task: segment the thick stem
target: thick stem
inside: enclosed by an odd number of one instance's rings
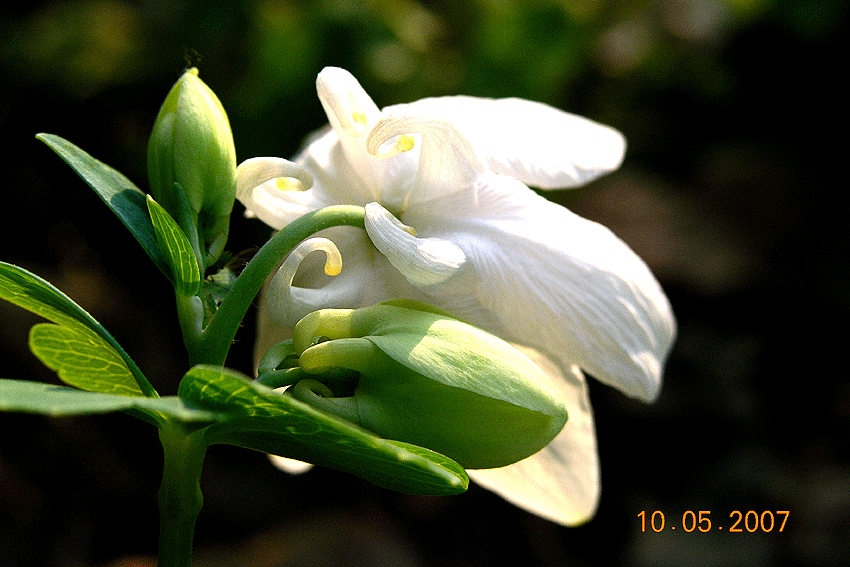
[[[270,239],[251,260],[240,275],[203,332],[196,352],[190,361],[193,365],[202,363],[223,365],[241,322],[270,273],[291,250],[303,240],[321,230],[334,226],[349,226],[364,227],[364,208],[355,206],[342,205],[329,207],[306,214],[288,225]]]
[[[182,296],[176,292],[176,300],[177,312],[186,350],[193,365],[198,358],[198,352],[201,347],[204,310],[201,298],[197,296],[189,297]]]
[[[206,447],[203,441],[203,429],[190,433],[181,423],[169,422],[160,429],[160,438],[164,453],[163,478],[159,493],[160,526],[158,567],[190,567],[192,560],[192,548],[196,519],[202,506],[203,499],[199,483]]]

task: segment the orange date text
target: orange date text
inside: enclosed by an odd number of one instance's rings
[[[721,524],[716,518],[711,516],[711,512],[703,510],[696,511],[690,510],[685,511],[680,518],[678,516],[667,518],[663,512],[658,510],[650,512],[643,510],[636,515],[640,520],[640,526],[641,532],[651,531],[657,533],[667,530],[681,530],[688,533],[696,532],[725,531],[732,533],[783,532],[791,511],[757,511],[753,510],[745,511],[735,510],[729,513],[728,520]]]

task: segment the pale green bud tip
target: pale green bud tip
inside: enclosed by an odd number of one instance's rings
[[[499,338],[420,304],[383,304],[355,310],[322,310],[309,314],[296,325],[292,339],[301,369],[318,381],[330,385],[330,390],[314,387],[292,388],[292,395],[320,409],[356,423],[382,437],[412,443],[444,454],[468,468],[491,468],[512,464],[542,449],[561,431],[567,419],[564,399],[547,387],[548,381],[542,370],[516,348]],[[329,372],[341,368],[350,370],[357,386],[342,394],[331,394]]]
[[[184,73],[169,92],[156,118],[148,149],[148,169],[151,192],[156,200],[180,223],[183,211],[189,211],[200,239],[199,246],[207,253],[210,246],[219,247],[228,230],[230,213],[234,204],[236,185],[236,158],[232,134],[227,116],[219,100],[211,89],[199,78],[197,68],[191,68]],[[175,181],[182,187],[184,196],[174,189]],[[181,225],[186,234],[192,231]]]

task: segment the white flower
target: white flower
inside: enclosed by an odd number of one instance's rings
[[[353,76],[339,68],[325,68],[317,78],[318,93],[332,126],[316,134],[293,163],[276,158],[256,158],[239,165],[237,194],[247,210],[278,230],[306,212],[334,204],[366,205],[367,235],[356,229],[332,229],[322,234],[334,240],[343,257],[341,274],[331,279],[303,263],[290,295],[281,297],[281,290],[294,278],[291,265],[270,290],[271,302],[260,307],[260,343],[267,346],[284,336],[301,316],[320,307],[355,308],[398,297],[424,301],[520,346],[545,372],[566,400],[569,418],[562,432],[542,451],[514,465],[496,469],[470,471],[471,479],[527,510],[564,525],[574,525],[592,518],[600,495],[599,470],[593,419],[583,371],[639,400],[652,401],[658,394],[663,366],[675,335],[675,320],[666,297],[646,265],[609,230],[537,195],[527,186],[549,189],[579,186],[620,166],[626,143],[616,130],[538,103],[523,100],[462,97],[431,98],[379,110]]]

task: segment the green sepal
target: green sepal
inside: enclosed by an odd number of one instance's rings
[[[170,273],[168,261],[158,245],[155,231],[149,217],[145,201],[145,194],[120,172],[101,162],[70,142],[52,134],[40,133],[35,137],[47,145],[73,169],[98,195],[130,231],[157,267],[168,277]]]
[[[171,277],[169,278],[178,294],[185,297],[191,297],[197,294],[200,286],[200,270],[194,250],[187,237],[169,213],[148,194],[147,199],[147,206],[154,229],[159,247],[170,267]]]
[[[227,413],[229,417],[210,426],[205,433],[207,444],[230,444],[299,460],[354,474],[384,488],[412,494],[457,494],[466,490],[469,480],[465,471],[460,465],[444,456],[424,448],[381,438],[351,423],[317,410],[286,395],[282,395],[230,370],[209,366],[196,366],[187,373],[180,384],[179,395],[199,407],[217,412]]]
[[[41,278],[22,268],[0,261],[0,297],[50,321],[67,330],[62,336],[66,342],[73,340],[86,340],[94,346],[89,347],[104,356],[109,352],[107,359],[114,362],[118,360],[123,367],[119,373],[108,375],[118,380],[117,384],[103,375],[104,380],[93,380],[87,383],[87,389],[109,393],[114,393],[118,389],[125,392],[129,395],[154,397],[158,395],[136,364],[103,326],[81,307],[59,290]],[[36,341],[37,349],[49,359],[51,347],[45,342]],[[50,332],[38,331],[36,335],[43,334],[46,338]],[[53,332],[53,341],[59,336]],[[133,381],[127,380],[127,374],[132,377]],[[39,352],[34,353],[41,358]]]
[[[306,315],[295,326],[292,339],[300,368],[331,390],[327,392],[307,382],[293,386],[292,395],[310,406],[347,419],[381,436],[424,446],[448,456],[470,469],[503,467],[526,458],[546,446],[563,429],[568,417],[563,398],[551,387],[544,371],[514,346],[496,336],[444,314],[441,310],[419,303],[398,300],[358,309],[322,309]],[[356,385],[351,394],[339,392],[330,381],[332,369],[346,369],[356,374]],[[277,373],[271,373],[266,382],[279,379]]]
[[[0,411],[38,414],[52,416],[73,416],[99,414],[121,411],[145,414],[149,421],[160,424],[169,418],[186,423],[207,424],[221,417],[216,413],[196,408],[190,403],[175,396],[158,398],[125,396],[98,392],[89,392],[64,386],[47,384],[33,381],[0,379]]]

